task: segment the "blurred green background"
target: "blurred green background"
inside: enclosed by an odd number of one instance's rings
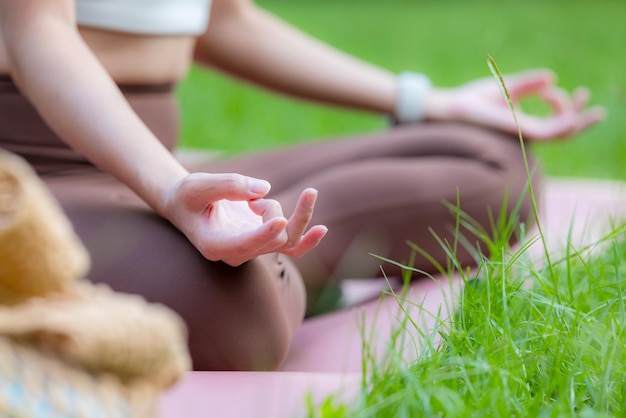
[[[593,103],[605,106],[608,112],[608,120],[570,141],[532,145],[549,175],[626,179],[626,0],[528,0],[524,1],[490,0],[257,0],[258,4],[305,31],[343,50],[396,72],[409,69],[427,73],[438,86],[452,86],[480,77],[491,76],[486,63],[487,54],[493,56],[502,72],[507,73],[535,67],[550,67],[558,73],[560,85],[568,89],[584,84],[593,90]],[[385,129],[385,122],[380,116],[299,102],[274,95],[216,74],[194,68],[178,90],[182,111],[182,145],[186,147],[217,149],[231,154],[263,149],[306,140],[321,140],[337,136]]]

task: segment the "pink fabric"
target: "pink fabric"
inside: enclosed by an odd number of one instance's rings
[[[198,418],[202,417],[231,418],[266,418],[286,418],[306,416],[307,395],[316,404],[323,401],[331,393],[335,399],[350,401],[357,393],[360,386],[360,376],[356,374],[313,373],[257,372],[190,372],[185,380],[172,389],[161,401],[161,418]]]
[[[398,299],[389,296],[379,300],[378,298],[357,306],[337,312],[309,319],[297,330],[289,353],[280,370],[285,371],[295,371],[357,373],[362,372],[362,353],[363,329],[372,354],[378,359],[383,358],[391,340],[391,333],[399,327],[401,319],[406,316],[401,309],[406,310],[419,330],[409,324],[407,328],[409,336],[403,349],[404,357],[408,360],[415,359],[419,353],[415,350],[423,339],[418,331],[433,330],[439,321],[446,321],[457,305],[458,295],[463,281],[457,276],[449,278],[421,279],[413,282],[404,300],[398,292]]]
[[[553,252],[562,250],[569,238],[572,244],[579,249],[586,245],[594,244],[613,229],[624,224],[626,217],[626,182],[607,180],[554,178],[547,182],[540,210],[541,216],[541,224],[549,249]],[[541,257],[544,251],[538,242],[531,250],[536,257]]]

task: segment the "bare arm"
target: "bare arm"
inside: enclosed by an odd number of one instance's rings
[[[281,93],[314,101],[383,113],[392,113],[395,103],[395,76],[389,72],[339,51],[299,31],[256,6],[250,0],[213,0],[211,23],[207,31],[199,40],[195,52],[196,59],[201,63],[212,66]]]
[[[162,209],[162,198],[166,190],[187,173],[169,153],[133,111],[113,81],[79,36],[74,20],[74,3],[70,0],[39,1],[35,0],[0,0],[0,21],[10,61],[12,77],[52,129],[72,147],[102,169],[113,174],[139,194],[145,201],[158,211]]]
[[[397,95],[396,76],[383,69],[343,53],[305,34],[255,6],[251,0],[214,0],[211,22],[208,30],[198,41],[194,57],[201,63],[212,66],[272,90],[296,97],[325,103],[387,114],[395,112]],[[589,94],[586,90],[578,90],[572,95],[556,87],[554,74],[547,70],[523,72],[506,78],[514,92],[514,101],[529,96],[537,96],[553,108],[553,113],[542,118],[518,112],[519,121],[526,138],[544,140],[572,136],[603,119],[603,110],[599,108],[586,108]],[[432,120],[467,122],[516,134],[517,126],[495,80],[490,77],[453,88],[432,88],[425,91],[420,100],[424,118]]]
[[[111,78],[82,40],[75,25],[73,0],[0,0],[0,25],[10,61],[11,75],[48,124],[61,138],[95,164],[114,175],[130,187],[158,212],[181,230],[204,256],[211,260],[222,260],[235,266],[264,253],[282,252],[296,256],[302,255],[319,243],[326,231],[325,227],[315,226],[305,231],[312,214],[316,196],[315,189],[304,190],[293,215],[286,219],[278,202],[263,199],[271,187],[267,182],[236,174],[188,173],[173,157],[136,115]]]

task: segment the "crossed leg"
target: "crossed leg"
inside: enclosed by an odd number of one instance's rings
[[[520,145],[516,138],[499,133],[465,125],[433,124],[399,127],[391,131],[346,139],[307,143],[299,146],[217,162],[204,167],[208,171],[234,171],[268,180],[273,184],[272,196],[281,202],[288,212],[292,209],[299,193],[305,186],[319,189],[319,197],[312,223],[328,225],[329,233],[317,248],[296,262],[303,276],[309,295],[308,310],[315,309],[316,297],[329,282],[349,278],[369,278],[381,275],[381,263],[386,275],[396,276],[400,273],[397,267],[367,254],[372,253],[400,262],[408,262],[411,252],[407,240],[419,246],[440,263],[445,265],[446,253],[434,235],[450,243],[454,242],[456,226],[455,212],[449,209],[449,204],[456,206],[458,196],[461,210],[489,232],[493,218],[497,217],[506,201],[506,213],[525,221],[531,218],[531,204],[528,193],[527,176]],[[474,263],[473,253],[459,244],[455,256],[463,265]],[[413,266],[432,273],[435,267],[425,258],[416,257]],[[474,248],[481,243],[467,229],[459,231]],[[534,173],[533,184],[540,181],[539,173]],[[531,171],[536,169],[530,160]]]
[[[329,282],[348,278],[370,278],[380,274],[379,261],[367,254],[374,253],[402,262],[407,260],[410,251],[405,242],[410,239],[440,261],[446,257],[429,230],[435,231],[441,238],[452,240],[455,218],[442,202],[456,202],[458,192],[462,210],[488,229],[490,212],[499,213],[504,197],[508,195],[508,213],[525,190],[526,176],[518,142],[510,137],[476,128],[458,125],[426,124],[346,139],[314,142],[285,149],[210,163],[198,168],[210,172],[237,172],[269,180],[273,186],[272,196],[290,213],[301,190],[306,187],[316,187],[320,193],[313,223],[327,225],[330,231],[319,247],[294,263],[286,257],[274,254],[261,257],[236,268],[205,260],[178,231],[150,211],[136,196],[107,175],[100,173],[46,179],[48,184],[65,209],[92,256],[93,266],[89,278],[94,281],[107,283],[116,290],[140,294],[151,301],[163,303],[177,311],[188,324],[190,350],[196,370],[255,370],[276,368],[286,356],[292,335],[303,319],[306,302],[304,287],[308,290],[310,307],[317,303],[316,297]],[[518,216],[525,220],[531,211],[528,199],[523,199]],[[471,253],[461,250],[456,256],[464,263],[472,264]],[[432,271],[432,266],[425,260],[416,260],[416,267]],[[386,274],[398,274],[393,265],[383,265]]]

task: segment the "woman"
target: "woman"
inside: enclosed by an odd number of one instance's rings
[[[456,202],[458,192],[462,210],[488,228],[489,212],[497,213],[506,195],[509,213],[524,191],[526,178],[512,118],[494,80],[480,80],[450,90],[433,88],[425,76],[417,74],[396,75],[346,55],[304,35],[244,0],[174,0],[160,2],[109,0],[0,0],[0,146],[22,155],[37,169],[69,214],[94,259],[90,279],[105,282],[118,290],[138,293],[174,308],[188,323],[190,348],[196,369],[270,369],[278,366],[288,350],[290,338],[304,316],[307,290],[310,308],[326,283],[348,277],[370,277],[378,274],[378,262],[367,255],[368,251],[401,261],[407,259],[406,239],[412,240],[441,260],[444,256],[429,232],[430,228],[446,239],[455,221],[442,202]],[[389,132],[303,146],[212,163],[190,172],[173,157],[177,128],[172,86],[184,77],[193,60],[284,94],[314,101],[392,115],[402,124],[426,121],[430,123],[402,126]],[[526,138],[539,140],[570,136],[601,120],[601,109],[586,109],[587,95],[582,89],[570,95],[555,86],[550,71],[533,71],[508,77],[507,84],[514,99],[534,93],[555,109],[547,118],[520,117]],[[521,202],[520,219],[529,217],[528,201]],[[459,260],[471,264],[471,253],[459,250]],[[393,266],[385,266],[386,274],[394,275]],[[429,269],[425,260],[416,266]],[[322,195],[316,207],[317,189]]]

